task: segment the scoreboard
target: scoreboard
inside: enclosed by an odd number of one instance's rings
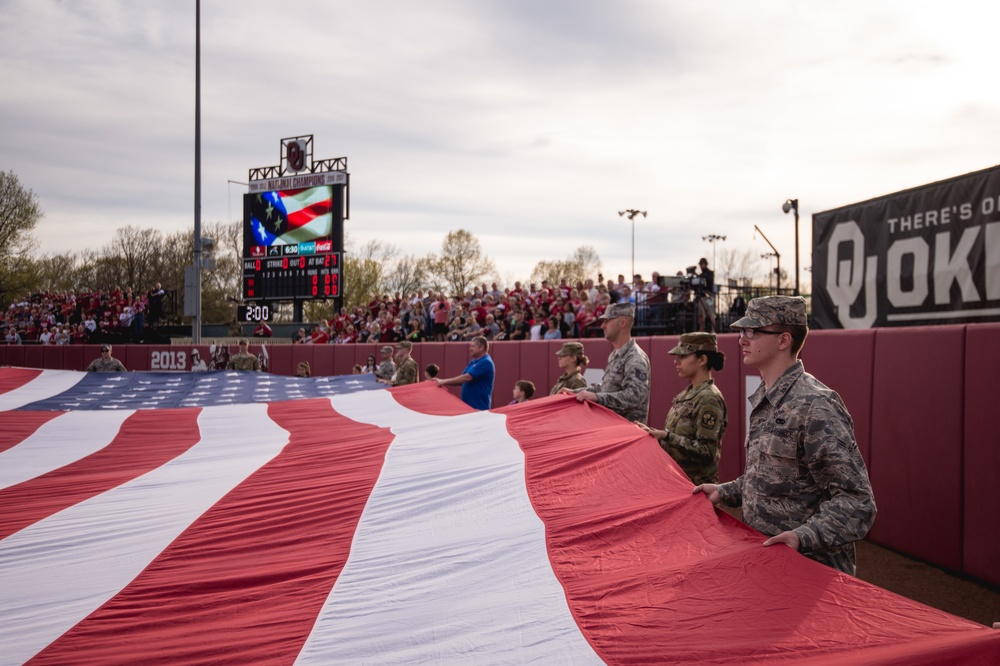
[[[246,301],[265,300],[287,300],[337,298],[341,295],[340,284],[342,253],[334,252],[329,254],[247,258],[243,258],[243,296]]]

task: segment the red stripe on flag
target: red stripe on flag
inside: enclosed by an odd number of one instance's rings
[[[654,440],[635,426],[590,403],[566,410],[567,397],[536,400],[505,410],[509,432],[520,442],[526,457],[526,478],[530,500],[545,525],[550,558],[579,626],[599,655],[608,663],[741,663],[788,660],[815,663],[936,663],[944,645],[956,649],[972,640],[975,624],[894,595],[808,559],[782,546],[762,547],[764,536],[712,507],[704,495],[691,495],[693,485]],[[988,643],[988,630],[975,637]]]
[[[0,453],[15,446],[33,434],[44,424],[63,413],[61,412],[22,411],[0,412]]]
[[[19,388],[33,380],[41,374],[41,370],[15,368],[5,368],[0,374],[0,394]]]
[[[477,411],[467,405],[456,395],[432,381],[426,381],[413,384],[390,388],[393,398],[401,405],[413,411],[436,416],[452,416],[471,413]]]
[[[38,655],[31,664],[188,663],[292,664],[348,557],[356,526],[379,473],[392,436],[388,430],[354,422],[336,413],[325,399],[270,404],[268,415],[291,435],[281,454],[250,477],[197,520],[128,587]]]
[[[123,422],[119,432],[109,445],[89,456],[64,467],[0,491],[0,540],[31,524],[134,479],[158,467],[186,451],[200,439],[197,419],[200,409],[178,409],[169,411],[138,411]],[[38,413],[28,412],[0,413],[2,420],[15,414],[30,420]],[[67,432],[65,437],[73,437],[73,432]],[[58,411],[43,414],[59,415]]]

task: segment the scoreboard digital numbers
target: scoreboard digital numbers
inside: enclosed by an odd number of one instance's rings
[[[342,253],[336,252],[330,254],[250,258],[243,258],[243,296],[246,301],[263,300],[286,300],[336,298],[340,296],[340,280]]]

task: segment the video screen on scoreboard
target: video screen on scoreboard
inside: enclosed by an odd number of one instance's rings
[[[334,213],[333,186],[324,185],[315,187],[250,193],[244,196],[244,257],[258,258],[279,256],[328,253],[333,251]]]

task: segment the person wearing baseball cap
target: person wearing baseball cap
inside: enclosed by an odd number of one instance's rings
[[[381,363],[377,367],[374,373],[378,381],[389,382],[395,374],[397,370],[397,366],[393,360],[393,346],[386,345],[381,348],[380,352],[382,359]]]
[[[397,386],[415,383],[418,381],[418,376],[419,370],[416,362],[411,356],[413,344],[408,340],[403,340],[398,343],[397,347],[396,358],[398,369],[394,377],[391,381],[391,386]]]
[[[249,343],[247,339],[241,338],[238,342],[239,352],[232,356],[226,365],[226,369],[230,370],[251,371],[260,372],[262,369],[259,359],[255,355],[248,353]]]
[[[551,390],[549,395],[555,395],[563,389],[581,389],[586,387],[587,383],[581,373],[580,368],[588,364],[589,360],[585,353],[584,345],[579,342],[565,342],[556,353],[559,369],[563,372]]]
[[[759,371],[762,382],[749,399],[751,408],[744,473],[737,480],[719,485],[705,483],[694,488],[693,493],[703,493],[715,504],[743,507],[743,521],[768,536],[762,545],[784,544],[811,558],[853,576],[856,571],[855,543],[866,535],[874,520],[876,508],[868,474],[855,439],[852,419],[839,395],[807,372],[798,356],[808,334],[806,303],[802,297],[776,296],[752,299],[744,316],[730,326],[739,332],[743,362]]]
[[[718,349],[716,334],[700,332],[681,334],[678,344],[667,353],[672,354],[678,375],[691,383],[674,398],[663,429],[655,429],[642,423],[637,424],[656,438],[660,445],[678,464],[694,484],[719,483],[718,467],[722,441],[727,425],[727,408],[725,399],[713,380],[712,370],[723,370],[725,357]]]
[[[561,389],[561,393],[574,393],[578,401],[591,401],[606,407],[631,421],[647,421],[650,389],[650,366],[648,357],[631,336],[631,330],[635,317],[635,304],[626,302],[611,305],[599,319],[604,336],[614,348],[610,356],[601,382],[582,389]]]

